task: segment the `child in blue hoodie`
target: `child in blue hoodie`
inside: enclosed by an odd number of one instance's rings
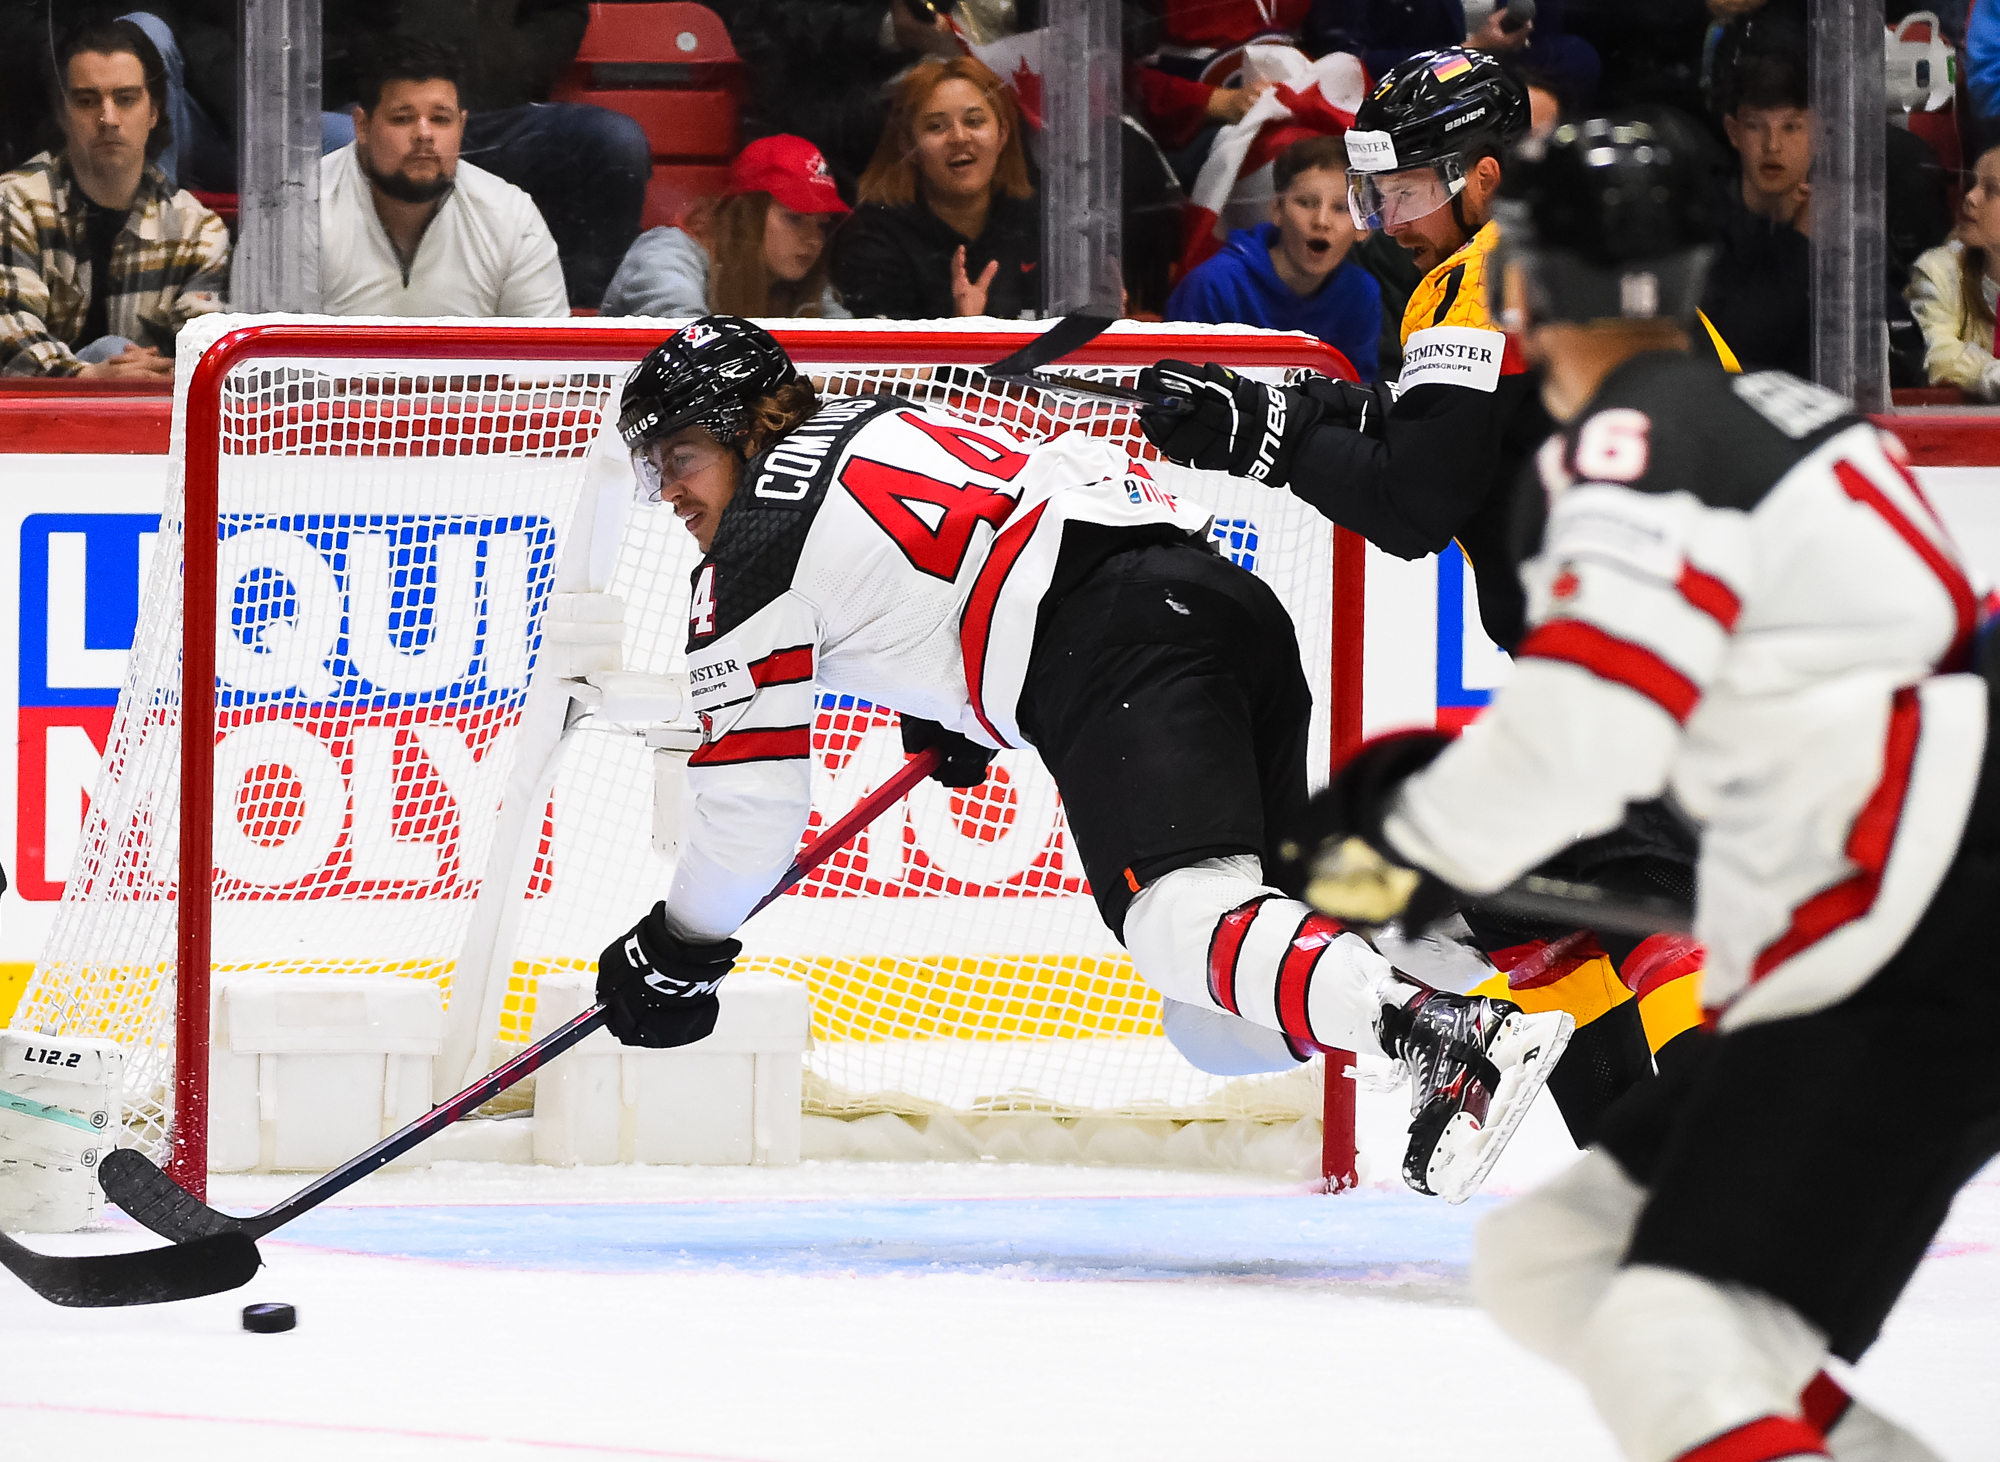
[[[1272,221],[1254,229],[1233,231],[1221,251],[1190,272],[1169,297],[1165,319],[1250,325],[1311,333],[1345,354],[1364,383],[1376,379],[1381,317],[1380,289],[1375,279],[1347,255],[1358,237],[1347,206],[1345,142],[1339,137],[1318,136],[1295,143],[1279,154],[1273,165]]]

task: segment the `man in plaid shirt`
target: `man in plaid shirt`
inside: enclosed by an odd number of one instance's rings
[[[163,65],[149,38],[129,20],[85,24],[65,38],[54,58],[63,84],[55,107],[66,145],[0,177],[0,374],[171,379],[174,337],[186,319],[223,308],[230,245],[222,220],[184,191],[172,191],[153,160],[169,140]]]

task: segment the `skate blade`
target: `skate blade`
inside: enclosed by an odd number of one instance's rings
[[[1574,1032],[1574,1018],[1563,1011],[1509,1017],[1487,1054],[1501,1073],[1500,1086],[1489,1106],[1484,1126],[1463,1110],[1454,1115],[1439,1138],[1427,1165],[1426,1184],[1449,1204],[1462,1204],[1479,1188],[1548,1079]]]

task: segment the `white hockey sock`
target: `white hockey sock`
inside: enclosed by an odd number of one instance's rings
[[[1139,974],[1168,999],[1220,1009],[1284,1034],[1303,1057],[1316,1047],[1382,1054],[1376,1029],[1383,1002],[1416,993],[1366,941],[1325,916],[1263,884],[1259,859],[1242,856],[1210,860],[1171,872],[1145,888],[1131,903],[1123,934]]]
[[[1832,1462],[1943,1462],[1942,1458],[1908,1430],[1852,1396],[1823,1370],[1806,1387],[1799,1400],[1804,1419],[1824,1435]]]
[[[1514,1341],[1576,1373],[1580,1369],[1577,1352],[1585,1327],[1616,1276],[1646,1194],[1607,1153],[1594,1147],[1562,1174],[1488,1214],[1477,1226],[1471,1280],[1475,1299]]]
[[[1781,1458],[1824,1455],[1819,1433],[1799,1417],[1800,1395],[1826,1356],[1825,1338],[1790,1307],[1756,1290],[1715,1283],[1678,1270],[1636,1264],[1620,1269],[1586,1324],[1575,1352],[1576,1370],[1627,1456],[1637,1462],[1774,1462]]]

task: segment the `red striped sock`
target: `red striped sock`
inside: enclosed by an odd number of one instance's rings
[[[1760,1418],[1715,1437],[1682,1454],[1675,1462],[1780,1462],[1784,1459],[1827,1457],[1824,1437],[1816,1428],[1799,1419],[1774,1415]]]

